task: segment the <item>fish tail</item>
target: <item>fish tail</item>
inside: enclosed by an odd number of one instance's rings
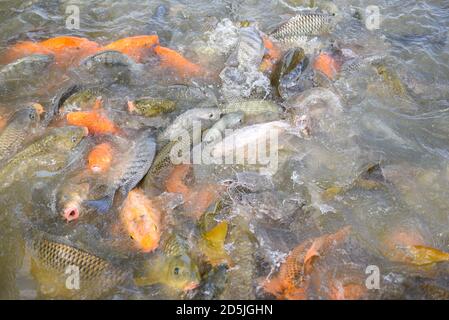
[[[112,206],[114,198],[114,194],[113,193],[111,194],[106,196],[100,199],[96,200],[91,200],[85,201],[85,205],[94,208],[99,212],[101,213],[105,213],[109,211]]]

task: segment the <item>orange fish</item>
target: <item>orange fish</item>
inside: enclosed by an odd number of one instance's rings
[[[334,80],[340,70],[341,66],[330,54],[325,53],[321,53],[317,58],[316,56],[313,66],[314,69],[321,72],[326,75],[329,79]]]
[[[155,46],[159,44],[159,39],[157,35],[140,35],[121,39],[112,43],[111,43],[103,48],[105,50],[115,50],[127,55],[139,63],[143,61],[144,58],[148,57],[151,52]]]
[[[103,143],[94,147],[91,151],[88,156],[88,168],[94,173],[102,173],[108,171],[111,165],[112,159],[112,146],[108,143]]]
[[[354,279],[360,282],[348,282],[342,279],[332,279],[331,283],[329,295],[329,299],[334,300],[358,300],[363,298],[366,294],[366,287],[360,283],[364,283],[363,279]]]
[[[191,62],[179,53],[171,49],[157,45],[154,50],[157,55],[160,59],[160,63],[161,67],[171,69],[178,73],[181,77],[199,77],[205,75],[205,73],[202,67],[198,65]]]
[[[260,66],[260,71],[265,72],[271,72],[276,64],[279,60],[281,57],[281,51],[267,36],[263,36],[263,43],[266,50],[266,54],[264,56]]]
[[[80,111],[72,112],[68,113],[66,117],[68,124],[76,126],[82,126],[88,128],[90,134],[116,134],[120,132],[120,130],[107,116],[101,107],[101,98],[98,98],[94,106],[92,111]]]
[[[161,212],[152,200],[148,199],[140,189],[135,189],[130,191],[125,201],[120,213],[121,220],[126,230],[138,248],[145,252],[150,252],[156,249],[159,245],[161,234]]]
[[[346,239],[350,232],[349,226],[340,230],[334,234],[326,235],[313,239],[309,239],[293,249],[287,257],[285,261],[281,266],[277,276],[264,282],[263,285],[264,290],[272,294],[278,299],[286,299],[290,300],[303,299],[307,298],[307,290],[309,286],[310,276],[313,270],[314,261],[327,251],[339,243]]]
[[[52,52],[55,56],[55,60],[58,65],[66,66],[75,65],[79,63],[82,59],[95,53],[100,50],[100,45],[97,43],[84,38],[69,36],[62,36],[53,38],[40,42],[40,45],[44,48]]]
[[[206,209],[218,199],[221,188],[216,185],[203,184],[190,188],[186,185],[184,181],[191,169],[191,165],[183,164],[174,167],[171,173],[165,183],[167,191],[171,193],[179,193],[183,195],[184,203],[184,208],[187,214],[198,220]]]
[[[82,59],[97,52],[100,48],[99,44],[84,38],[68,36],[61,36],[38,42],[26,41],[18,43],[7,49],[1,60],[4,63],[9,63],[23,57],[33,54],[51,54],[55,56],[56,64],[62,66],[69,66],[77,63]]]
[[[30,41],[23,41],[15,44],[8,48],[3,54],[0,60],[2,64],[8,64],[16,60],[30,55],[37,54],[44,54],[49,55],[54,53],[50,49],[44,48],[41,44]]]

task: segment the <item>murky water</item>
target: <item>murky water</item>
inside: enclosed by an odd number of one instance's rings
[[[306,298],[327,299],[342,297],[333,290],[345,281],[356,284],[363,293],[359,295],[343,294],[343,298],[386,299],[390,298],[445,299],[449,297],[448,262],[420,264],[394,256],[395,245],[408,246],[420,245],[449,253],[449,199],[447,195],[449,184],[449,38],[449,1],[378,1],[380,24],[378,29],[368,31],[364,21],[365,9],[371,1],[332,1],[338,7],[340,20],[330,35],[308,44],[305,50],[312,61],[319,49],[328,49],[331,44],[348,50],[360,57],[380,57],[387,73],[371,65],[349,74],[342,74],[337,80],[320,84],[335,93],[342,105],[341,110],[333,102],[324,107],[318,102],[310,137],[280,137],[285,153],[280,152],[277,171],[268,177],[233,166],[194,166],[195,187],[202,191],[208,184],[226,186],[220,194],[225,207],[215,219],[227,221],[231,230],[226,239],[225,248],[235,264],[227,271],[212,268],[195,252],[197,240],[201,238],[199,223],[186,214],[186,206],[176,206],[172,195],[163,194],[168,217],[163,235],[179,234],[184,237],[198,265],[201,278],[199,287],[186,293],[169,291],[160,284],[138,287],[131,281],[122,283],[101,297],[123,299],[194,298],[266,299],[274,297],[263,290],[262,279],[275,275],[282,261],[294,247],[308,239],[332,233],[347,225],[352,226],[350,238],[340,247],[325,254],[315,268],[327,277],[312,280]],[[72,1],[0,1],[0,45],[3,52],[19,41],[39,41],[62,35],[85,37],[102,45],[133,35],[157,34],[161,45],[178,51],[185,57],[209,70],[212,76],[206,79],[182,79],[166,72],[152,56],[144,65],[146,69],[112,84],[100,76],[87,76],[74,67],[62,72],[57,69],[32,75],[26,85],[18,85],[0,99],[0,119],[7,119],[14,111],[31,102],[38,102],[48,109],[53,99],[73,84],[88,83],[103,87],[103,106],[117,126],[130,130],[153,128],[155,135],[173,121],[174,115],[152,119],[130,116],[126,108],[127,101],[146,96],[169,97],[168,89],[178,86],[198,89],[204,96],[196,100],[178,96],[176,115],[194,107],[222,106],[236,99],[265,99],[294,110],[308,107],[295,91],[292,100],[276,97],[271,90],[269,80],[257,70],[245,79],[251,89],[221,72],[229,63],[229,57],[235,49],[240,22],[247,21],[267,35],[279,24],[294,15],[302,1],[289,0],[163,1],[76,1],[80,14],[80,29],[68,30],[66,9]],[[0,236],[0,297],[24,299],[49,298],[38,290],[41,283],[30,270],[30,253],[25,249],[22,222],[28,219],[35,228],[59,237],[70,243],[111,261],[116,260],[132,273],[141,273],[141,261],[156,259],[133,248],[127,234],[120,231],[117,205],[106,216],[87,210],[79,221],[68,223],[61,219],[57,206],[58,193],[62,186],[85,167],[86,150],[103,140],[89,137],[74,154],[71,166],[54,174],[45,171],[24,177],[1,193]],[[367,266],[375,266],[379,273],[379,288],[365,288]],[[145,187],[146,196],[155,198],[163,192],[167,172],[156,177],[157,190]],[[113,141],[121,154],[136,143],[134,134]],[[288,112],[264,121],[290,120]],[[27,144],[44,132],[29,132]],[[249,124],[263,121],[249,117],[245,121]],[[62,126],[61,121],[53,121],[50,126]],[[400,79],[400,85],[391,78],[395,76]],[[90,176],[89,182],[100,184]]]

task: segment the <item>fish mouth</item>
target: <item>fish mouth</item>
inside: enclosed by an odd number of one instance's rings
[[[77,206],[73,204],[65,207],[65,208],[63,211],[62,215],[66,220],[68,222],[76,220],[79,218],[80,214],[78,206]]]
[[[101,173],[103,170],[101,166],[97,165],[93,165],[91,168],[91,171],[94,173]]]
[[[190,282],[184,287],[184,291],[190,291],[198,287],[199,286],[199,282],[193,281],[191,282]]]

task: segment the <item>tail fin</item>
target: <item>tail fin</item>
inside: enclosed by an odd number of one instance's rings
[[[85,205],[96,209],[98,212],[103,213],[107,213],[110,209],[112,207],[114,198],[114,194],[111,194],[97,200],[91,200],[85,201]]]

